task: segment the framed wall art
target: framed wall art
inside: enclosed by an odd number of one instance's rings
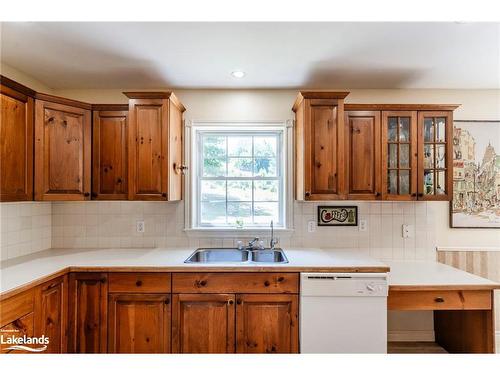
[[[453,197],[450,207],[450,227],[455,228],[500,228],[500,121],[455,120],[453,135]]]
[[[318,219],[317,226],[358,226],[358,211],[357,206],[318,206]]]

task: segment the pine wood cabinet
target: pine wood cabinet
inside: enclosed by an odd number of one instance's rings
[[[172,353],[235,353],[235,306],[234,302],[235,298],[235,294],[173,294],[172,333]]]
[[[183,128],[182,115],[185,109],[172,92],[155,92],[151,93],[139,92],[126,92],[129,101],[129,200],[165,200],[174,201],[182,199],[182,176],[186,167],[182,163],[182,146]]]
[[[295,165],[296,169],[296,200],[322,200],[345,199],[344,123],[343,101],[348,93],[342,92],[309,92],[301,91],[293,107],[293,111],[296,113],[295,130],[296,145],[295,149],[296,155]]]
[[[82,273],[71,273],[69,277],[69,305],[68,310],[69,314],[68,353],[107,353],[107,315],[108,285],[106,273]]]
[[[22,353],[26,354],[26,351],[19,351],[10,349],[6,349],[11,346],[8,342],[8,338],[11,337],[33,336],[34,328],[34,292],[32,288],[26,291],[21,292],[0,302],[0,329],[3,333],[5,343],[0,342],[0,353]]]
[[[108,353],[170,353],[170,341],[171,311],[170,294],[146,294],[142,293],[138,294],[128,293],[112,293],[109,297],[109,326]]]
[[[288,294],[244,294],[236,296],[236,353],[298,353],[298,296]]]
[[[346,180],[347,199],[358,200],[376,200],[381,198],[381,149],[381,140],[380,111],[346,111],[344,125],[346,167]]]
[[[105,200],[126,200],[128,197],[128,186],[129,182],[128,175],[128,105],[93,105],[93,142],[92,146],[93,152],[92,179],[92,199]]]
[[[91,180],[91,108],[88,104],[43,94],[37,94],[35,118],[35,200],[90,200]]]
[[[33,142],[34,120],[34,91],[0,75],[0,192],[0,201],[27,201],[33,199]]]
[[[44,353],[67,353],[67,325],[68,293],[68,277],[65,275],[49,281],[35,288],[35,305],[34,309],[35,313],[34,328],[35,336],[40,337],[42,334],[49,338],[49,343]]]

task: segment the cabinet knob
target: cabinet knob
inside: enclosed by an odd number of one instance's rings
[[[418,197],[422,197],[425,195],[422,193],[418,193]]]
[[[416,197],[418,195],[416,193],[412,193],[411,195],[412,197]]]
[[[170,302],[170,298],[166,298],[165,303],[167,306]]]
[[[437,297],[433,300],[437,303],[441,303],[445,302],[444,298],[442,297]]]
[[[237,305],[241,305],[242,304],[242,300],[241,299],[237,299],[237,303],[236,301]]]
[[[91,195],[92,198],[97,198],[98,194],[94,192],[92,192]]]
[[[161,196],[165,198],[167,197],[167,193],[162,193]]]
[[[283,276],[279,276],[281,277],[278,277],[277,281],[280,282],[284,281],[284,277]]]
[[[90,193],[89,192],[85,192],[84,195],[84,197],[89,197],[90,195]]]
[[[233,305],[234,301],[232,300],[228,300],[228,304],[231,305]]]
[[[308,191],[306,191],[305,194],[305,198],[308,199],[311,195],[312,194]]]
[[[202,281],[198,281],[195,283],[199,286],[197,287],[202,286],[206,286],[207,283],[206,280],[200,280]]]
[[[267,286],[265,287],[270,286],[270,282],[266,280],[264,283],[264,285]]]
[[[137,280],[136,282],[136,286],[139,287],[143,285],[141,284],[143,284],[141,280]]]
[[[184,175],[186,170],[188,170],[188,168],[187,166],[182,164],[174,163],[173,166],[173,168],[176,174],[182,174]]]
[[[381,195],[381,193],[380,192],[376,192],[375,196],[378,197],[382,196]]]

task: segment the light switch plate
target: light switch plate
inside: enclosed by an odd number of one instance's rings
[[[138,220],[136,223],[136,231],[139,233],[144,233],[145,231],[145,227],[144,220]]]
[[[412,235],[412,225],[403,224],[402,227],[402,237],[405,238],[410,238]]]
[[[309,233],[312,233],[316,231],[316,222],[312,220],[310,221],[308,221],[307,225],[307,229]]]
[[[359,231],[360,231],[364,232],[367,231],[367,220],[365,219],[363,219],[359,221]]]

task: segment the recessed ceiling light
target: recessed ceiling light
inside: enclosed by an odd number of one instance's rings
[[[242,78],[247,74],[243,71],[236,70],[238,71],[233,71],[231,74],[233,77],[238,79]]]

